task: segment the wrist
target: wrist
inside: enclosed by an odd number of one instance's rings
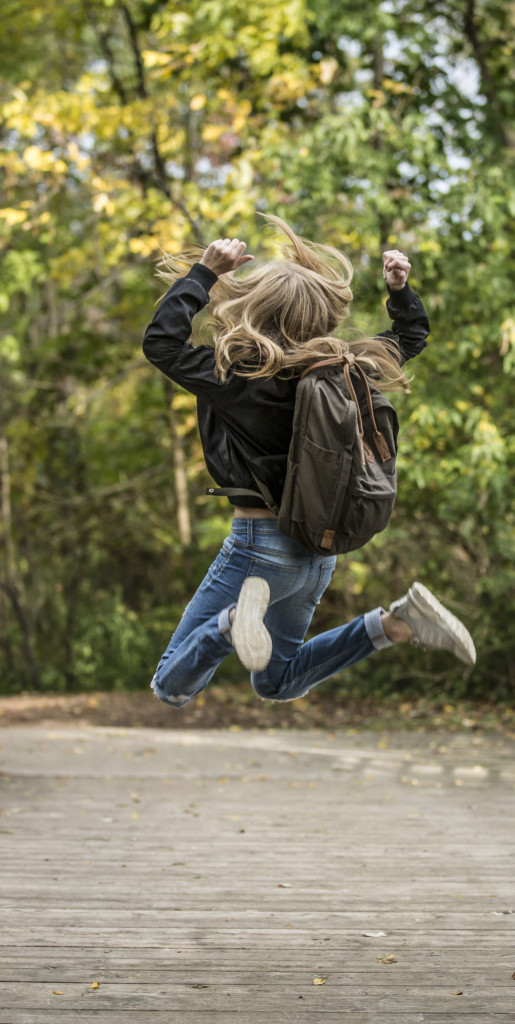
[[[387,302],[391,304],[392,308],[400,309],[408,306],[413,302],[416,297],[416,293],[412,289],[407,281],[401,289],[394,290],[390,285],[387,285],[388,294],[388,298]]]
[[[199,281],[207,292],[211,289],[218,279],[218,276],[208,265],[201,262],[197,262],[192,267],[187,276],[190,276]]]

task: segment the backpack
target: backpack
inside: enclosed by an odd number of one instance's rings
[[[275,513],[279,530],[312,552],[323,555],[344,553],[363,547],[373,536],[387,527],[393,510],[397,488],[395,458],[397,451],[398,420],[394,408],[381,392],[370,385],[364,372],[351,353],[316,363],[303,372],[296,391],[292,437],[288,454],[286,475],[280,506],[276,503],[267,487],[253,474],[259,493],[244,489],[209,488],[207,493],[260,496]]]

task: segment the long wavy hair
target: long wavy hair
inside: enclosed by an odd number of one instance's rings
[[[271,377],[279,373],[301,371],[317,361],[351,352],[376,386],[385,390],[408,390],[410,380],[401,370],[398,347],[384,338],[359,336],[346,340],[334,334],[349,316],[349,305],[353,297],[350,286],[353,274],[351,262],[338,249],[301,238],[279,217],[267,215],[266,220],[278,227],[289,241],[281,245],[282,259],[252,262],[246,270],[221,275],[211,290],[210,314],[208,320],[213,335],[216,369],[221,380],[225,380],[229,371],[248,378]],[[180,254],[163,253],[157,265],[157,275],[169,285],[201,258],[205,249],[200,246],[192,246]]]

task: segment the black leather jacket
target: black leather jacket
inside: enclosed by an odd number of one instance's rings
[[[279,377],[250,379],[230,373],[223,383],[215,374],[213,349],[209,345],[192,346],[189,341],[193,316],[209,302],[209,291],[218,277],[202,264],[195,264],[187,276],[176,281],[166,294],[145,333],[143,347],[146,358],[176,383],[197,396],[197,409],[200,435],[208,471],[219,487],[255,488],[255,482],[248,466],[252,466],[256,476],[266,484],[278,503],[281,497],[291,436],[297,377],[286,380]],[[391,291],[386,305],[394,328],[380,335],[397,342],[402,363],[416,355],[425,347],[430,326],[419,296],[407,285],[400,291]],[[244,507],[265,507],[257,498],[230,498],[232,503]]]

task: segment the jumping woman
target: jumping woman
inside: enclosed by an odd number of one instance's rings
[[[289,240],[282,247],[282,258],[256,263],[241,240],[225,238],[178,256],[164,256],[157,271],[170,287],[145,333],[143,348],[146,358],[177,384],[196,395],[199,427],[207,468],[219,487],[256,489],[251,468],[279,504],[285,477],[297,385],[302,371],[317,361],[350,351],[378,388],[406,389],[409,382],[401,367],[424,349],[430,326],[420,299],[407,282],[411,263],[397,249],[383,253],[383,274],[388,292],[387,307],[393,329],[377,336],[345,342],[334,333],[350,313],[352,268],[346,256],[336,249],[299,238],[279,217],[269,217]],[[448,651],[468,665],[475,663],[475,646],[466,628],[421,583],[414,583],[403,597],[333,629],[303,642],[314,612],[333,575],[336,557],[314,554],[278,531],[275,516],[260,499],[235,495],[232,530],[185,611],[159,663],[151,684],[157,698],[180,709],[205,688],[221,662],[234,650],[250,673],[253,690],[263,698],[282,701],[302,697],[318,684],[380,650],[399,642]],[[214,346],[190,344],[193,316],[210,302]],[[237,276],[233,272],[247,265],[247,270]]]

